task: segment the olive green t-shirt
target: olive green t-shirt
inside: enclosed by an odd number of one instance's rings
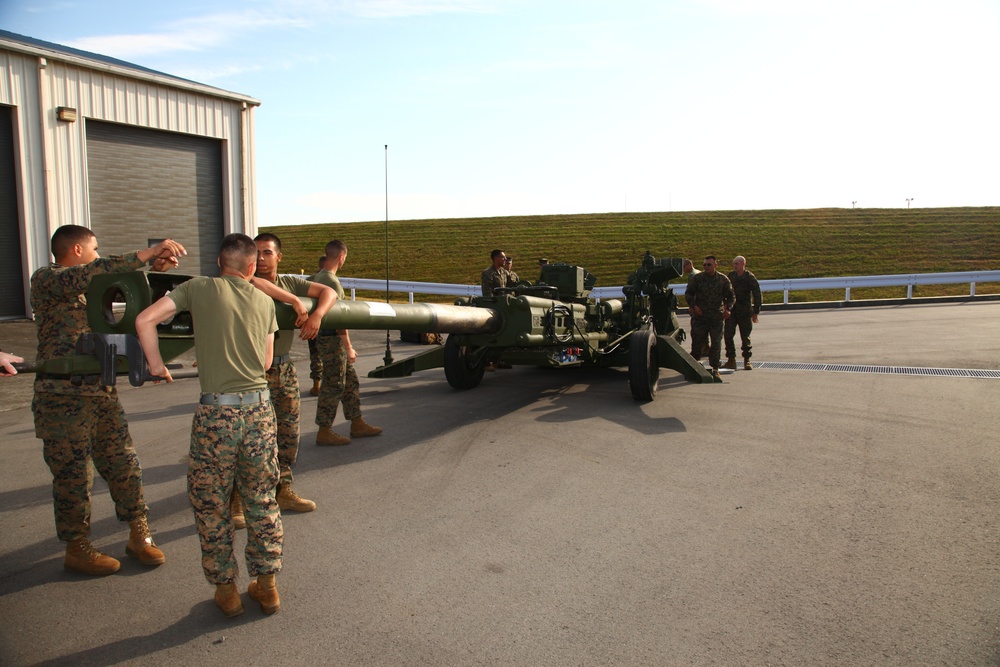
[[[332,272],[323,270],[317,273],[312,277],[312,281],[331,287],[337,292],[338,299],[344,299],[345,293],[343,288],[336,274]]]
[[[267,335],[277,330],[274,302],[246,280],[233,276],[214,277],[197,277],[183,283],[168,294],[179,311],[190,311],[193,320],[196,356],[202,393],[237,393],[267,388],[265,362]]]
[[[311,282],[299,276],[291,275],[280,275],[279,273],[275,282],[276,285],[298,297],[308,297],[308,294]],[[275,357],[288,354],[291,350],[296,334],[294,330],[280,330],[276,333],[273,353]]]

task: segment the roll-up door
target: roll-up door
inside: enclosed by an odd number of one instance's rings
[[[22,273],[21,238],[21,227],[17,196],[12,107],[0,105],[0,284],[4,285],[0,293],[0,317],[9,318],[20,318],[25,316],[24,280]]]
[[[177,272],[190,274],[219,275],[216,259],[224,228],[223,199],[222,140],[96,121],[88,119],[86,123],[88,181],[91,227],[98,238],[101,254],[105,256],[146,247],[164,238],[172,238],[184,245],[188,253]]]

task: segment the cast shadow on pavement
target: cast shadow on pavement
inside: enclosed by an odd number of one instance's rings
[[[36,667],[51,667],[66,665],[88,665],[103,666],[119,664],[128,661],[140,661],[152,655],[203,637],[206,651],[211,651],[211,645],[224,643],[226,633],[232,633],[233,628],[268,619],[256,609],[256,605],[244,592],[242,597],[246,611],[242,616],[227,619],[221,615],[211,598],[195,604],[187,616],[156,632],[142,636],[134,636],[36,663]]]

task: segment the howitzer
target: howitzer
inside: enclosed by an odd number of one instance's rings
[[[681,347],[685,334],[676,317],[677,300],[667,281],[681,275],[681,258],[657,259],[647,252],[640,267],[629,278],[622,299],[597,300],[589,295],[597,278],[581,267],[565,264],[544,265],[539,281],[496,290],[495,295],[458,299],[454,304],[399,304],[338,300],[323,319],[323,329],[395,329],[449,334],[446,344],[370,371],[369,378],[404,377],[418,371],[443,367],[448,383],[459,390],[479,386],[489,362],[554,367],[590,365],[601,367],[627,367],[631,391],[636,400],[650,400],[655,396],[660,367],[674,369],[691,382],[713,382],[711,374]],[[95,276],[88,292],[88,317],[93,333],[82,338],[75,357],[47,361],[37,370],[73,375],[102,374],[106,384],[114,384],[115,375],[128,373],[133,386],[150,379],[135,334],[134,319],[145,308],[189,277],[177,274],[135,272]],[[167,363],[192,347],[194,330],[190,314],[182,311],[157,327],[162,357]],[[295,311],[287,304],[275,303],[279,329],[295,329]],[[299,298],[310,312],[315,305],[313,299]]]

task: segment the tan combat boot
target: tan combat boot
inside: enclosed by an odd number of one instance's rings
[[[310,390],[310,394],[317,397],[320,392],[321,384],[321,380],[317,379],[313,381],[313,385]]]
[[[744,362],[744,370],[751,370],[754,368],[753,367],[749,359],[745,359]]]
[[[235,529],[246,529],[246,523],[241,501],[237,491],[234,490],[231,499],[231,514],[233,523]]]
[[[279,484],[277,488],[276,497],[280,511],[310,512],[316,509],[317,506],[315,502],[301,497],[287,484]]]
[[[736,370],[737,367],[735,357],[728,357],[726,363],[721,368]]]
[[[223,584],[218,584],[215,592],[214,599],[216,605],[223,613],[226,617],[234,617],[244,613],[244,609],[240,595],[235,583],[227,583]]]
[[[162,551],[157,548],[152,539],[148,525],[147,519],[145,515],[130,522],[130,533],[126,547],[126,554],[137,559],[144,565],[159,565],[165,563],[165,556]]]
[[[102,576],[116,573],[120,568],[120,561],[100,552],[93,547],[87,538],[78,538],[67,543],[64,566],[68,570],[92,576]]]
[[[271,574],[263,575],[258,575],[257,579],[249,584],[248,593],[251,598],[259,602],[261,610],[265,615],[270,615],[276,613],[280,608],[280,600],[276,586],[275,575]]]
[[[370,425],[365,422],[361,416],[352,420],[350,432],[352,437],[363,437],[379,435],[382,431],[382,428]]]
[[[333,432],[329,426],[324,427],[320,427],[316,437],[316,444],[322,446],[341,446],[350,444],[350,439]]]

